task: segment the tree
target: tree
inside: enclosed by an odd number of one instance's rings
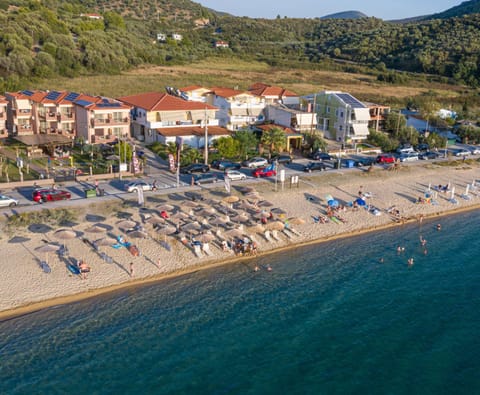
[[[248,152],[256,148],[258,143],[256,136],[251,132],[247,130],[240,130],[234,133],[233,139],[238,141],[238,151],[241,158],[247,159]]]
[[[213,145],[217,149],[220,156],[224,158],[233,158],[237,156],[239,151],[239,145],[240,145],[239,141],[234,139],[231,137],[221,137],[218,139],[214,140]]]
[[[406,127],[406,120],[405,116],[398,111],[399,112],[389,112],[386,118],[385,123],[385,129],[390,132],[396,132],[405,127]]]
[[[281,129],[277,127],[272,128],[267,130],[263,132],[261,139],[261,143],[269,147],[269,159],[272,153],[276,150],[282,150],[286,145],[287,138],[286,137],[285,132]]]
[[[394,150],[398,147],[399,143],[396,139],[392,138],[386,133],[381,132],[377,132],[371,129],[367,140],[370,144],[380,147],[384,152],[389,152]]]

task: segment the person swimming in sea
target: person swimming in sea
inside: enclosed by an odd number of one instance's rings
[[[410,257],[407,262],[408,266],[412,266],[414,264],[414,260],[413,257]]]

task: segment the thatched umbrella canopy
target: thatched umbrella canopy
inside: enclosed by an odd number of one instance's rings
[[[50,252],[54,252],[59,250],[60,248],[60,246],[52,244],[45,244],[41,246],[36,248],[35,247],[35,251],[42,253],[45,253],[45,261],[48,265],[48,255]]]
[[[239,197],[238,197],[234,195],[229,195],[231,196],[228,196],[222,199],[224,202],[229,203],[229,204],[234,203],[240,200]]]
[[[239,229],[235,228],[230,230],[229,230],[224,233],[227,236],[233,239],[234,238],[239,238],[243,237],[244,232]]]
[[[116,225],[119,229],[124,230],[133,228],[138,224],[134,221],[128,220],[123,220],[119,222]]]
[[[196,240],[200,241],[202,243],[208,243],[214,240],[215,238],[215,236],[211,234],[207,233],[204,233],[197,236],[196,235]]]
[[[98,226],[100,225],[95,224],[85,229],[85,232],[88,233],[98,234],[106,232],[107,229],[104,227]]]
[[[303,218],[297,217],[293,217],[288,219],[288,222],[293,225],[302,225],[306,223],[306,222]]]
[[[264,225],[265,229],[270,230],[283,230],[285,226],[284,223],[283,223],[279,221],[272,221],[274,222],[270,222]]]
[[[170,204],[161,204],[155,207],[160,211],[164,211],[168,212],[169,211],[173,211],[175,208],[176,207]]]
[[[261,224],[257,224],[248,228],[248,231],[255,233],[263,233],[265,231],[265,227]]]
[[[256,204],[260,207],[272,207],[274,204],[268,201],[264,200],[261,201]]]

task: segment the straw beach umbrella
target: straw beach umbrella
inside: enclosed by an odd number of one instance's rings
[[[65,241],[68,240],[73,239],[77,237],[77,233],[75,231],[68,229],[62,229],[57,231],[52,235],[56,238],[63,241],[63,246],[65,251]]]
[[[116,225],[119,229],[124,230],[130,229],[135,227],[138,224],[134,221],[128,220],[125,220],[118,222]]]
[[[283,223],[279,221],[272,221],[274,222],[270,222],[264,225],[265,229],[270,230],[283,230],[285,226],[284,223]]]
[[[254,233],[263,233],[265,231],[265,227],[261,224],[256,224],[256,225],[249,227],[247,230]]]
[[[54,252],[59,250],[60,248],[60,246],[52,244],[45,244],[41,246],[36,248],[35,247],[35,251],[42,253],[45,253],[45,261],[48,265],[48,255],[50,252]]]
[[[231,204],[239,201],[240,200],[239,197],[238,197],[234,195],[230,195],[222,199],[224,202]]]
[[[170,225],[166,225],[164,226],[159,227],[156,229],[156,233],[159,235],[163,235],[164,236],[164,240],[166,243],[166,236],[169,235],[170,235],[176,232],[176,228]]]
[[[293,225],[302,225],[306,223],[307,222],[303,219],[299,217],[288,218],[288,222]]]
[[[101,227],[95,224],[85,229],[85,232],[88,233],[98,234],[106,232],[107,229],[103,227]]]
[[[224,233],[224,234],[232,239],[236,238],[240,238],[243,237],[244,232],[239,229],[235,228],[230,230],[229,230]]]
[[[160,211],[164,211],[169,212],[167,211],[172,211],[176,208],[173,205],[169,204],[162,204],[155,207]]]
[[[196,240],[200,241],[202,243],[208,243],[214,240],[215,238],[215,236],[211,234],[205,233],[201,234],[196,237]]]

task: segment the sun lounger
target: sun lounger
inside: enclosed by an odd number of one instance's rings
[[[295,236],[294,235],[288,228],[285,228],[281,231],[287,236],[287,238],[291,239]]]
[[[268,230],[267,229],[264,233],[264,238],[265,238],[267,242],[271,242],[273,241],[272,239],[271,232]]]
[[[202,247],[203,252],[208,256],[213,256],[213,254],[211,250],[210,251],[210,247],[209,243],[204,243]]]
[[[297,236],[301,236],[301,233],[292,227],[290,227],[292,226],[288,227],[288,231],[289,231],[295,235]]]
[[[193,246],[193,250],[195,254],[198,258],[200,258],[204,255],[202,255],[202,250],[200,245],[194,244]]]
[[[273,230],[271,233],[272,236],[274,240],[278,241],[282,241],[281,240],[280,238],[277,230]]]

